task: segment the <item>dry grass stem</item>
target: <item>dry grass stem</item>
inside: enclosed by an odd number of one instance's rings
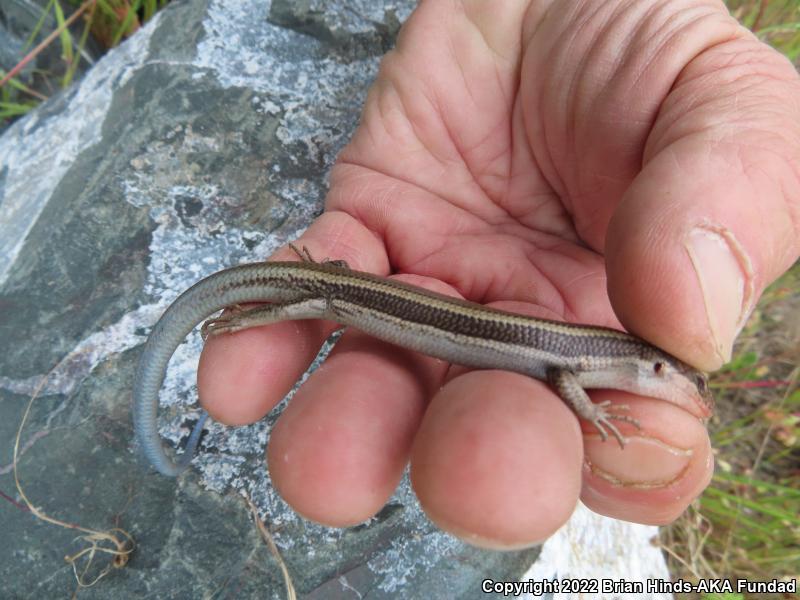
[[[48,373],[43,376],[30,398],[17,431],[13,451],[13,471],[16,488],[26,507],[36,518],[60,527],[79,531],[85,534],[77,537],[90,545],[73,555],[65,555],[65,560],[72,565],[78,585],[82,587],[89,587],[95,584],[114,568],[120,568],[126,565],[135,546],[132,536],[125,530],[118,528],[103,530],[97,530],[66,522],[48,515],[33,504],[25,493],[19,479],[18,458],[21,435],[30,412],[33,403],[38,396],[51,373],[56,370],[66,361],[73,357],[70,353]],[[105,567],[90,582],[85,580],[97,552],[111,555],[113,557]],[[79,571],[77,563],[83,556],[88,556],[84,567]]]
[[[259,516],[257,508],[248,496],[245,495],[244,498],[250,509],[255,523],[262,538],[265,542],[278,563],[282,573],[287,592],[287,596],[288,600],[297,600],[297,595],[291,577],[286,564],[282,557],[272,536],[265,526]]]

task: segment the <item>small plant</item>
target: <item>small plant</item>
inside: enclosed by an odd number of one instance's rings
[[[90,36],[105,49],[113,47],[132,34],[166,4],[166,0],[85,0],[67,18],[62,3],[58,0],[51,0],[42,8],[40,18],[29,35],[24,47],[25,55],[9,72],[0,71],[0,118],[6,123],[25,114],[59,89],[64,89],[70,85],[82,60],[91,62],[85,47]],[[50,70],[36,69],[24,72],[25,68],[45,50],[54,44],[60,45],[60,63]],[[46,22],[56,25],[34,48],[34,43],[41,35]],[[75,27],[82,20],[82,27]]]
[[[733,360],[715,376],[712,384],[717,398],[718,416],[711,424],[712,442],[716,455],[717,470],[712,483],[679,520],[661,531],[661,543],[667,554],[673,578],[696,580],[703,578],[741,578],[764,581],[797,578],[800,571],[800,399],[800,269],[799,263],[767,290],[739,340]]]

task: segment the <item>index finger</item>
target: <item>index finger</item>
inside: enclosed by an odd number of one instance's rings
[[[198,391],[201,404],[215,420],[228,425],[240,425],[254,422],[264,417],[289,391],[311,363],[324,341],[338,327],[330,322],[312,320],[280,322],[221,336],[210,336],[203,349],[198,368]],[[333,211],[320,216],[295,243],[299,247],[306,246],[314,257],[320,260],[329,259],[344,260],[354,269],[383,274],[389,273],[388,261],[382,244],[368,229],[347,214]],[[300,260],[288,246],[275,253],[269,260]]]

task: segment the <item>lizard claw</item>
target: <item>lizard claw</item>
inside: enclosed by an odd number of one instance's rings
[[[216,335],[222,332],[225,328],[229,319],[222,317],[211,319],[209,319],[204,322],[201,327],[200,334],[203,341],[205,342],[210,335]]]
[[[629,410],[629,406],[622,404],[614,404],[607,400],[594,405],[595,408],[593,418],[589,419],[598,431],[603,441],[608,439],[609,432],[615,437],[622,449],[624,449],[626,441],[617,427],[611,422],[612,420],[630,423],[640,430],[642,426],[638,420],[628,415],[619,414],[616,412],[610,412],[609,409],[623,412]]]
[[[237,330],[234,323],[236,319],[241,313],[246,312],[242,306],[237,304],[229,307],[218,317],[206,320],[201,327],[200,334],[204,343],[210,335],[216,335],[227,332],[232,332]]]

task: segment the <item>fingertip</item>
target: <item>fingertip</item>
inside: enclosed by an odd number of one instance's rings
[[[561,526],[572,514],[579,494],[582,447],[579,429],[572,413],[540,382],[512,373],[496,371],[479,371],[468,373],[448,382],[434,398],[427,411],[412,448],[411,469],[412,484],[426,513],[440,527],[477,546],[499,549],[522,548],[541,542]]]
[[[314,372],[294,396],[272,431],[267,450],[267,459],[273,483],[280,494],[299,514],[316,522],[335,527],[351,526],[370,518],[384,506],[401,479],[415,431],[422,416],[429,386],[442,376],[436,373],[441,370],[431,359],[406,350],[399,350],[355,330],[346,333],[324,365]]]
[[[289,391],[316,355],[323,341],[333,330],[332,324],[319,321],[294,321],[273,324],[232,333],[208,337],[202,353],[198,370],[198,389],[201,403],[214,419],[229,425],[240,425],[260,420]],[[379,239],[361,223],[343,211],[329,211],[317,218],[293,245],[302,253],[306,251],[309,255],[301,256],[287,244],[272,255],[269,260],[345,260],[351,268],[380,273],[388,272],[388,263],[384,248]]]
[[[330,331],[330,326],[320,321],[287,321],[227,334],[222,334],[209,337],[201,353],[197,374],[198,393],[201,404],[215,420],[228,425],[241,425],[254,422],[264,417],[289,391],[317,354],[323,341]]]
[[[592,393],[593,401],[624,397],[624,402],[630,406],[631,412],[642,424],[642,430],[627,427],[624,433],[627,441],[624,449],[608,441],[602,442],[597,435],[584,434],[585,454],[582,501],[594,512],[628,521],[653,525],[661,525],[669,523],[682,514],[691,501],[705,489],[713,476],[714,462],[709,437],[703,424],[688,413],[661,401],[605,390]]]

